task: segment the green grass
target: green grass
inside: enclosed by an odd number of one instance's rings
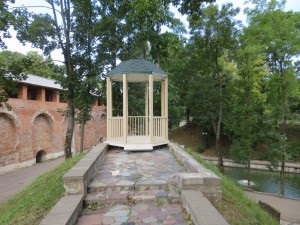
[[[199,154],[188,148],[184,150],[189,153],[193,158],[202,164],[202,165],[211,170],[216,174],[222,179],[222,193],[223,195],[222,200],[214,203],[215,206],[218,210],[231,225],[275,225],[279,224],[266,212],[256,203],[247,197],[241,189],[229,178],[225,176],[219,172],[218,168],[211,164],[204,161]]]
[[[18,224],[27,225],[32,225],[39,224],[42,219],[59,200],[63,196],[65,191],[63,186],[63,182],[62,178],[64,174],[78,162],[85,154],[81,154],[77,156],[68,160],[60,165],[54,169],[38,177],[30,184],[24,189],[16,195],[11,199],[1,205],[0,206],[0,225],[14,225]]]

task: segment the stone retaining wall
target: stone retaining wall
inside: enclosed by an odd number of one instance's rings
[[[183,164],[185,168],[191,172],[185,173],[178,173],[177,179],[178,185],[181,190],[196,190],[201,191],[204,195],[206,197],[211,201],[218,200],[222,200],[222,186],[221,179],[216,174],[209,170],[204,167],[200,164],[180,147],[173,143],[169,143],[169,148],[176,158]]]
[[[101,143],[93,147],[92,150],[82,159],[64,175],[63,179],[64,181],[64,185],[66,192],[67,195],[77,194],[81,194],[85,196],[87,193],[87,188],[95,173],[100,164],[103,160],[108,150],[108,145],[104,143]]]

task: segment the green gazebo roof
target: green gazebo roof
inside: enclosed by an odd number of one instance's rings
[[[153,75],[155,81],[164,79],[167,75],[164,71],[153,63],[149,61],[142,59],[131,59],[133,60],[124,61],[107,73],[107,76],[112,78],[112,80],[117,81],[122,81],[123,77],[123,73],[127,75],[128,82],[147,82],[148,80],[149,75]]]

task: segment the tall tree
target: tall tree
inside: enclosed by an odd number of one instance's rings
[[[221,63],[222,58],[226,53],[229,57],[235,48],[237,43],[238,23],[234,18],[239,11],[239,8],[233,8],[233,4],[225,4],[219,9],[217,5],[213,5],[209,6],[203,10],[200,19],[195,20],[190,16],[191,38],[196,48],[198,57],[194,63],[199,65],[198,74],[201,74],[197,83],[202,85],[198,87],[197,91],[207,90],[208,85],[210,93],[206,95],[208,104],[200,106],[200,102],[194,102],[198,107],[198,109],[204,106],[205,111],[201,110],[209,119],[212,124],[215,136],[216,148],[218,156],[218,165],[221,171],[223,171],[223,158],[220,141],[222,120],[223,120],[226,98],[224,94],[224,90],[226,87],[229,80],[230,74],[223,72],[225,63]],[[204,88],[203,85],[207,85]]]
[[[99,79],[98,75],[100,74],[99,67],[100,67],[95,58],[96,41],[97,39],[95,28],[98,16],[95,10],[95,1],[86,0],[84,1],[80,1],[74,2],[74,8],[73,12],[74,20],[72,30],[77,30],[74,34],[74,64],[76,64],[76,68],[74,70],[77,80],[76,84],[74,104],[77,111],[76,116],[76,121],[80,126],[80,151],[83,152],[84,132],[86,123],[90,120],[92,108],[99,94]]]
[[[74,126],[75,113],[74,96],[75,85],[76,77],[74,73],[74,67],[72,51],[72,35],[71,24],[74,18],[72,16],[72,4],[70,0],[45,0],[48,6],[44,6],[50,8],[52,12],[43,14],[29,13],[26,7],[19,8],[14,10],[14,14],[16,18],[16,22],[14,26],[17,31],[17,38],[22,42],[30,42],[33,46],[41,49],[45,55],[49,55],[53,50],[57,48],[61,49],[64,57],[66,72],[66,79],[62,86],[67,89],[67,96],[68,110],[67,108],[68,125],[65,142],[65,148],[64,150],[66,159],[72,157],[71,148]]]
[[[284,195],[284,190],[283,186],[285,169],[285,162],[288,158],[289,153],[287,146],[287,123],[290,116],[290,108],[293,103],[294,96],[297,92],[296,87],[297,82],[293,58],[299,56],[300,52],[299,13],[287,12],[283,12],[285,1],[278,1],[274,0],[270,1],[260,1],[254,0],[250,2],[255,4],[254,9],[247,9],[250,25],[245,31],[248,44],[256,43],[265,55],[270,71],[268,79],[269,81],[267,86],[268,96],[269,114],[274,120],[274,132],[277,133],[277,140],[278,148],[274,148],[274,150],[278,149],[278,155],[281,162],[281,188],[280,193]]]
[[[232,67],[237,71],[232,75],[232,80],[229,85],[229,90],[231,94],[231,99],[229,104],[230,110],[230,115],[225,122],[226,131],[228,129],[233,142],[231,148],[231,157],[236,161],[245,165],[248,171],[248,185],[250,188],[250,161],[254,159],[255,155],[255,148],[260,141],[261,133],[263,133],[263,119],[262,114],[264,110],[264,105],[266,101],[266,93],[263,93],[263,87],[267,72],[267,67],[261,53],[260,55],[256,53],[257,49],[254,47],[242,45],[236,55],[236,66]]]

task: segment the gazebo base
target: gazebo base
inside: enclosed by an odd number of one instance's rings
[[[159,137],[154,137],[152,138],[156,141],[150,142],[150,137],[148,136],[128,136],[127,139],[127,143],[125,143],[119,140],[123,140],[120,138],[121,139],[108,140],[104,142],[107,143],[110,145],[114,146],[123,147],[125,151],[152,151],[154,147],[162,145],[165,145],[169,143],[169,140],[164,140],[163,138]]]

